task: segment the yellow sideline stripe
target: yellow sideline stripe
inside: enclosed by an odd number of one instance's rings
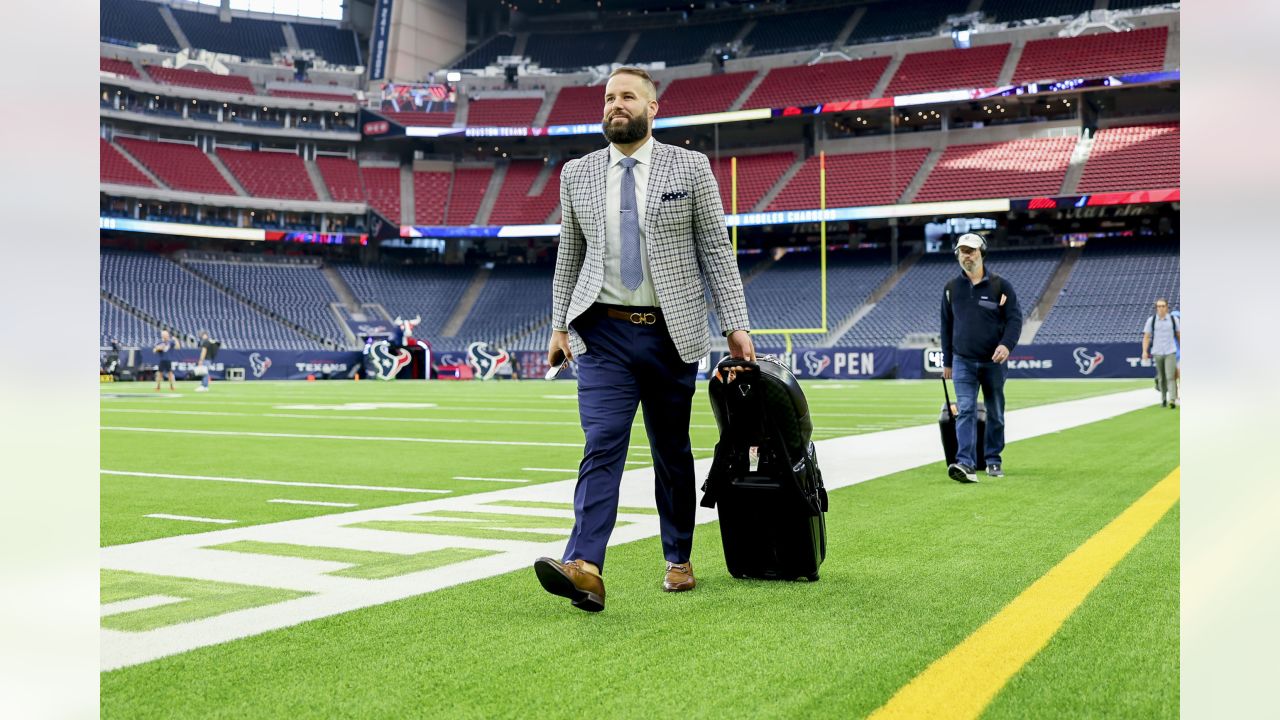
[[[960,644],[925,669],[869,717],[878,720],[889,718],[977,718],[1012,676],[1031,660],[1045,645],[1105,576],[1151,529],[1180,498],[1180,467],[1175,470],[1028,588]]]

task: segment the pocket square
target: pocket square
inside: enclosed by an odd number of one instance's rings
[[[676,200],[685,199],[689,197],[688,191],[683,190],[679,191],[667,192],[661,195],[661,201],[664,202],[672,200]]]

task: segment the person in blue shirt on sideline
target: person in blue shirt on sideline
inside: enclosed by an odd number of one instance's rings
[[[961,483],[977,482],[976,466],[984,460],[987,476],[1004,477],[1001,454],[1005,443],[1004,421],[1006,361],[1017,342],[1022,328],[1022,317],[1014,289],[1007,280],[987,271],[984,265],[987,245],[983,236],[968,232],[959,238],[954,252],[963,272],[947,284],[941,306],[941,341],[944,358],[943,378],[953,379],[958,407],[956,422],[957,448],[956,462],[948,466],[948,476]],[[980,386],[986,410],[985,458],[976,458],[977,422],[976,403]]]
[[[1162,406],[1176,409],[1178,402],[1177,377],[1177,356],[1180,337],[1180,323],[1171,316],[1166,298],[1159,298],[1155,303],[1155,313],[1146,320],[1143,331],[1142,360],[1154,359],[1156,371],[1156,383],[1161,394]]]

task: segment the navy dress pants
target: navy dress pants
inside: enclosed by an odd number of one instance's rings
[[[654,466],[656,501],[665,560],[682,564],[690,559],[696,506],[694,469],[689,432],[691,407],[698,363],[685,363],[680,357],[662,320],[647,326],[609,316],[597,305],[572,322],[588,349],[576,358],[580,417],[585,437],[585,448],[574,497],[575,523],[562,560],[582,559],[603,568],[606,547],[617,518],[620,481],[625,465],[633,421],[638,407],[642,408]]]

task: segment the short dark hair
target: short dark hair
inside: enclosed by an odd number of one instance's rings
[[[609,76],[611,80],[615,75],[625,74],[638,77],[643,81],[650,92],[652,100],[656,101],[657,97],[656,86],[648,72],[642,68],[631,66],[620,66],[612,71]]]

